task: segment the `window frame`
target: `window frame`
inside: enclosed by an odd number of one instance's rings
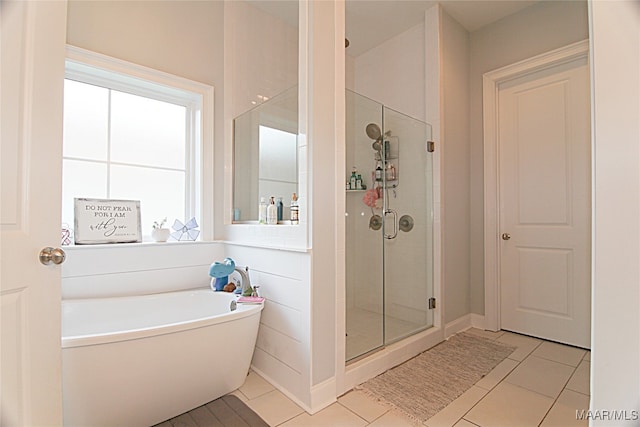
[[[199,241],[212,240],[213,234],[213,183],[204,176],[213,176],[213,120],[214,90],[212,86],[139,65],[73,46],[67,44],[67,52],[65,64],[65,78],[183,106],[187,109],[187,120],[185,156],[185,210],[187,218],[177,218],[183,222],[193,217],[197,219],[201,232]],[[151,230],[144,230],[143,237],[149,238]]]

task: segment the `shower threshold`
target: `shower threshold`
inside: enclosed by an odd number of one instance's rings
[[[415,323],[389,316],[386,317],[385,325],[383,325],[380,313],[354,307],[349,309],[349,316],[347,320],[347,335],[346,339],[347,349],[345,359],[348,364],[358,361],[384,349],[388,346],[394,344],[430,328],[430,325],[421,324]],[[381,329],[372,329],[371,325],[378,324],[380,328],[385,329],[384,337]]]

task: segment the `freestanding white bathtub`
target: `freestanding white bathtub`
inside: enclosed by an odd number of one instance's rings
[[[213,400],[236,389],[244,383],[251,361],[256,341],[262,305],[237,304],[235,312],[230,310],[231,302],[237,299],[235,295],[223,292],[213,292],[209,289],[194,290],[142,296],[73,300],[65,300],[62,304],[62,342],[64,421],[65,426],[148,426],[158,423]]]

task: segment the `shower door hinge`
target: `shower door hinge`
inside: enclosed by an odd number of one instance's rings
[[[428,308],[431,309],[435,309],[436,307],[436,298],[432,297],[428,299]]]
[[[427,151],[430,152],[434,152],[435,150],[435,142],[433,141],[427,141]]]

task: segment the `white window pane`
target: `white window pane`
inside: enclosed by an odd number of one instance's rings
[[[112,90],[111,101],[111,161],[183,169],[185,168],[185,142],[186,108],[181,106]]]
[[[62,223],[74,228],[74,198],[107,198],[107,169],[106,164],[93,162],[71,160],[65,159],[63,163],[62,215]]]
[[[107,160],[107,150],[109,90],[101,87],[65,79],[64,90],[64,132],[63,155],[67,157],[75,157],[96,160]]]
[[[141,209],[142,235],[150,235],[153,222],[167,218],[167,226],[170,228],[176,218],[183,222],[189,218],[185,218],[185,173],[181,172],[139,167],[112,165],[111,170],[111,192],[110,197],[113,199],[140,200]]]

